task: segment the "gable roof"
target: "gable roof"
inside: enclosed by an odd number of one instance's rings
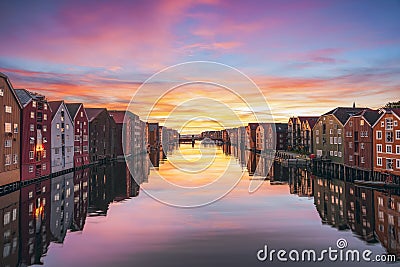
[[[101,112],[106,111],[106,108],[85,108],[86,113],[88,117],[88,121],[90,122],[98,116]]]
[[[359,115],[363,116],[366,121],[367,119],[367,121],[371,126],[375,124],[375,122],[379,119],[381,115],[380,115],[378,110],[366,109],[359,113]]]
[[[275,123],[275,128],[277,133],[282,132],[280,133],[284,132],[283,133],[287,132],[288,126],[286,123]]]
[[[45,96],[37,93],[35,92],[31,92],[25,89],[15,89],[15,92],[23,107],[24,107],[33,100],[40,101],[41,101],[45,100]]]
[[[55,114],[56,114],[60,106],[63,102],[64,101],[49,101],[48,103],[50,107],[52,112],[51,117],[53,119]]]
[[[3,73],[0,72],[0,77],[4,79],[5,79],[5,80],[11,91],[20,108],[22,109],[23,107],[17,95],[16,94],[16,93],[8,77],[8,76]]]
[[[124,123],[125,111],[121,110],[110,110],[109,113],[110,115],[114,120],[116,124],[122,124]]]
[[[362,108],[344,107],[338,107],[334,109],[322,115],[322,116],[329,115],[333,115],[340,121],[342,125],[344,125],[350,116],[360,112],[367,108]]]
[[[300,116],[298,117],[301,122],[302,123],[308,121],[310,128],[313,128],[317,121],[318,121],[319,117],[320,116]]]
[[[77,113],[79,109],[82,104],[83,103],[66,103],[67,108],[72,118],[75,118],[76,114]]]

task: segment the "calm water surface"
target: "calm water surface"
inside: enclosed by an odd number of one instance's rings
[[[7,217],[7,223],[2,225],[3,240],[0,244],[3,254],[1,266],[11,266],[43,264],[47,266],[248,266],[271,266],[280,265],[276,258],[273,262],[261,262],[256,259],[257,251],[268,245],[268,249],[300,249],[314,249],[318,251],[331,247],[336,249],[336,241],[340,238],[346,239],[349,249],[371,250],[374,255],[388,252],[400,255],[398,231],[400,223],[399,219],[400,199],[395,192],[379,192],[334,179],[330,180],[317,177],[302,169],[285,168],[276,163],[269,174],[265,173],[263,157],[236,148],[214,147],[213,164],[207,170],[196,175],[183,176],[175,171],[168,159],[183,157],[194,165],[204,165],[197,146],[181,145],[179,149],[168,152],[167,158],[161,151],[153,151],[149,157],[145,155],[135,158],[131,168],[137,182],[131,176],[124,163],[95,167],[26,187],[17,192],[1,197],[1,215]],[[224,172],[228,162],[235,168],[244,169],[244,175],[238,184],[228,195],[216,202],[199,208],[179,208],[168,206],[148,196],[142,189],[163,190],[158,173],[166,177],[168,181],[184,186],[203,185],[214,181],[218,173]],[[255,193],[249,194],[248,189],[251,179],[265,178],[268,174],[269,179]],[[386,266],[385,263],[336,263],[325,261],[324,265]],[[321,263],[285,263],[285,266],[321,266]],[[198,194],[208,194],[204,192],[194,194],[192,198],[202,198]],[[254,163],[261,159],[259,166]]]

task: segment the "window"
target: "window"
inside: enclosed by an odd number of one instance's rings
[[[83,146],[83,151],[86,151],[84,152],[88,151],[88,146]]]
[[[45,162],[42,166],[42,170],[46,170],[47,167]]]
[[[31,135],[30,140],[30,144],[34,144],[35,142],[35,137],[32,137]]]
[[[334,156],[338,156],[338,151],[334,151]]]
[[[386,118],[385,123],[386,121],[386,128],[384,129],[388,130],[392,130],[393,128],[393,119],[391,118]]]
[[[30,200],[33,196],[33,191],[30,191],[28,195],[28,197]]]
[[[29,159],[33,159],[34,157],[34,151],[29,151]]]
[[[338,144],[342,144],[342,137],[338,137]]]
[[[317,135],[316,140],[316,144],[319,144],[319,137]]]
[[[46,150],[43,150],[42,153],[43,154],[43,158],[46,158],[47,152],[46,154]]]
[[[15,207],[12,212],[12,221],[15,221],[17,218],[17,210]]]
[[[36,101],[32,101],[32,107],[36,107],[37,105]]]
[[[400,145],[396,145],[396,154],[400,154]]]
[[[364,143],[361,143],[361,149],[364,149]]]
[[[3,218],[3,224],[4,226],[10,223],[11,213],[9,212],[5,212]]]
[[[352,142],[349,142],[349,148],[352,148]]]
[[[43,117],[44,120],[47,120],[47,114],[44,114]]]
[[[377,144],[377,152],[380,153],[382,152],[382,144]]]
[[[338,138],[336,137],[334,137],[334,144],[337,144]]]
[[[66,124],[66,130],[69,130],[69,124]]]
[[[56,128],[59,129],[60,129],[60,124],[58,123],[56,123]]]
[[[361,157],[361,163],[365,163],[364,157]]]
[[[382,131],[378,131],[376,132],[377,136],[376,134],[376,139],[381,140],[382,138]]]
[[[333,151],[330,151],[330,156],[333,156],[334,155]]]
[[[384,127],[385,124],[384,121],[381,121],[381,127]]]
[[[11,123],[5,123],[5,133],[11,133],[12,132],[11,129]]]
[[[330,134],[333,134],[333,129],[330,129],[329,133],[330,131]]]
[[[338,151],[338,157],[342,157],[342,152],[340,151]]]
[[[400,130],[396,130],[396,139],[398,139],[399,141],[400,137]]]
[[[364,137],[364,131],[361,131],[360,133],[360,137]]]
[[[33,167],[34,166],[30,165],[28,170],[30,174],[31,173],[33,172]]]
[[[386,145],[386,153],[392,153],[392,145]]]
[[[352,127],[353,126],[353,122],[351,121],[349,121],[349,126]]]
[[[353,161],[353,155],[349,155],[349,161]]]
[[[86,126],[86,121],[84,121],[84,126]]]
[[[56,155],[59,154],[60,150],[59,148],[55,148],[55,153]]]
[[[396,168],[399,169],[400,169],[400,159],[396,159]]]
[[[393,142],[393,132],[391,131],[386,131],[386,136],[385,134],[386,140],[386,142]]]
[[[44,110],[47,110],[48,108],[47,104],[44,104]]]
[[[330,144],[333,144],[333,137],[330,137]]]
[[[4,96],[4,88],[0,88],[0,96]]]
[[[364,137],[368,137],[368,131],[365,131],[364,136]]]
[[[43,125],[43,132],[47,132],[47,126],[45,125]]]
[[[5,142],[5,147],[7,148],[12,147],[12,140],[10,139],[6,139]]]
[[[82,118],[83,116],[83,112],[81,110],[80,115]]]
[[[34,129],[34,124],[30,124],[30,131],[32,131],[33,133]]]
[[[377,157],[377,166],[382,166],[382,157]]]
[[[14,133],[18,133],[18,124],[15,123],[14,126]]]
[[[88,135],[83,135],[83,141],[88,141]]]
[[[13,164],[18,164],[18,156],[19,155],[15,154],[13,156]]]
[[[387,158],[386,159],[386,169],[391,170],[393,169],[393,159]]]
[[[316,135],[319,135],[319,130],[316,130]]]
[[[342,132],[342,129],[338,129],[337,132],[339,134],[343,133]]]
[[[363,126],[364,124],[364,120],[362,118],[360,121],[360,125]]]
[[[5,112],[8,113],[12,113],[12,107],[10,106],[5,106]]]
[[[11,156],[11,154],[7,154],[6,156],[5,154],[5,165],[11,165],[11,159],[12,161]]]
[[[33,112],[30,113],[30,118],[33,119],[35,118],[35,113]]]

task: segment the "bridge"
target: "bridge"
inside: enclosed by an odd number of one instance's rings
[[[198,135],[180,135],[179,138],[179,143],[193,143],[194,145],[195,141],[196,141],[200,140],[200,136]]]

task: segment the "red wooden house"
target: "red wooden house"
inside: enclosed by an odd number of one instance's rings
[[[51,111],[46,99],[45,96],[22,89],[16,89],[15,92],[23,107],[22,114],[22,127],[21,150],[21,180],[28,180],[51,174]]]
[[[84,165],[89,164],[89,125],[88,118],[86,112],[82,103],[70,103],[66,105],[68,110],[73,120],[74,126],[74,166],[77,167]]]

